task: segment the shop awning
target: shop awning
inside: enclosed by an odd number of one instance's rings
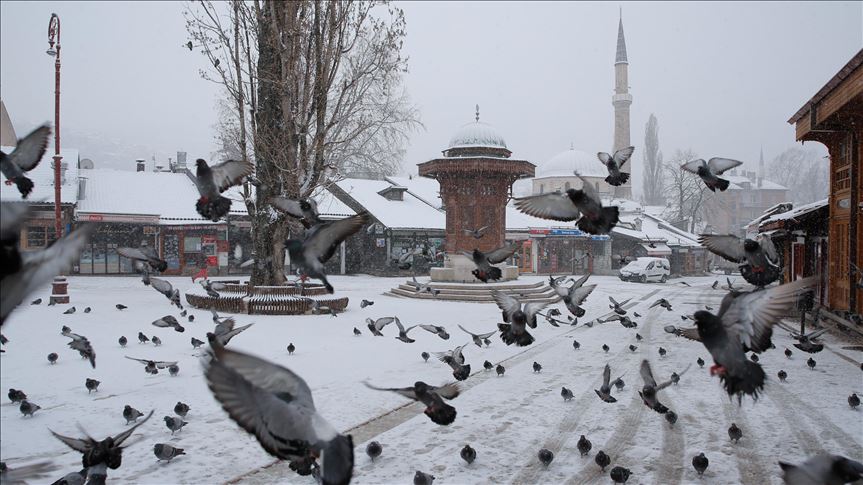
[[[651,244],[644,243],[640,245],[647,251],[648,256],[653,256],[657,257],[664,256],[670,256],[672,253],[671,249],[664,243],[653,243],[651,248]]]

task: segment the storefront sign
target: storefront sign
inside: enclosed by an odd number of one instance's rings
[[[609,240],[609,235],[590,235],[576,228],[556,228],[548,229],[543,228],[539,229],[530,229],[530,235],[555,236],[573,236],[577,237],[588,238],[591,240]]]
[[[215,243],[217,239],[215,235],[211,235],[206,234],[202,235],[202,242],[205,243]]]
[[[139,215],[107,214],[94,213],[79,213],[77,219],[90,222],[110,222],[141,223],[158,224],[159,220],[159,216]]]

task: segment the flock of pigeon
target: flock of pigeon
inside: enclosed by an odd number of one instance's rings
[[[233,318],[221,318],[213,311],[214,331],[206,333],[210,349],[203,365],[206,382],[213,395],[233,421],[257,439],[261,447],[271,455],[290,462],[291,468],[301,475],[311,475],[324,484],[349,484],[354,468],[353,437],[340,433],[316,410],[311,390],[302,377],[282,366],[227,347],[233,338],[254,324],[237,327]],[[758,399],[766,378],[756,356],[772,348],[772,327],[792,308],[813,283],[809,278],[767,288],[781,275],[781,263],[768,237],[756,240],[705,234],[700,241],[711,251],[741,265],[741,275],[757,288],[746,293],[729,287],[716,314],[710,307],[680,318],[695,322],[691,327],[666,326],[666,332],[701,342],[714,360],[710,374],[718,376],[729,397]],[[498,289],[491,292],[503,319],[494,331],[474,333],[458,325],[471,341],[446,352],[435,353],[436,358],[451,368],[455,382],[437,386],[418,381],[407,387],[381,387],[365,383],[371,389],[396,393],[425,405],[424,414],[437,425],[446,426],[457,420],[457,410],[450,402],[462,392],[460,382],[471,378],[471,367],[462,351],[471,344],[488,347],[495,332],[506,346],[526,347],[535,341],[529,330],[537,328],[539,316],[551,325],[577,325],[587,312],[582,306],[597,286],[587,284],[589,274],[574,279],[549,277],[549,284],[570,315],[564,320],[559,309],[544,311],[551,302],[522,302],[518,293]],[[21,204],[3,203],[0,230],[1,323],[32,291],[45,285],[53,276],[67,269],[76,259],[91,230],[81,227],[39,252],[20,252],[18,230],[28,210]],[[368,212],[335,221],[321,221],[314,201],[274,197],[271,206],[301,221],[307,229],[304,238],[285,241],[285,247],[304,276],[321,280],[329,292],[334,292],[323,267],[341,243],[371,221]],[[561,221],[574,221],[581,230],[593,234],[607,234],[618,221],[618,207],[603,207],[596,191],[586,182],[583,188],[516,199],[515,207],[532,216]],[[104,483],[109,470],[120,468],[125,441],[153,415],[126,405],[121,413],[130,429],[98,441],[88,435],[76,439],[52,432],[57,439],[82,455],[82,468],[54,482],[67,484]],[[196,183],[201,196],[196,204],[199,214],[215,221],[227,214],[231,201],[220,194],[252,175],[253,167],[249,162],[229,161],[211,167],[198,159]],[[842,483],[862,478],[863,464],[841,456],[817,456],[799,465],[780,463],[787,484]],[[23,174],[35,166],[45,149],[48,127],[41,127],[23,139],[14,153],[0,157],[3,173],[26,197],[33,185]],[[122,248],[117,252],[133,261],[144,285],[152,287],[180,310],[180,318],[194,319],[182,307],[179,290],[156,276],[167,266],[151,248]],[[678,382],[689,367],[658,384],[646,359],[638,369],[644,385],[639,392],[644,405],[663,416],[673,426],[679,416],[660,401],[660,391]],[[681,168],[698,174],[710,190],[725,190],[729,183],[717,176],[741,162],[717,158],[689,162]],[[409,333],[417,327],[448,341],[450,335],[445,327],[436,325],[404,326],[397,316],[365,320],[370,334],[383,338],[387,325],[395,324],[400,342],[414,343]],[[477,265],[473,275],[484,282],[501,278],[495,265],[507,259],[518,247],[506,246],[493,251],[465,253]],[[610,173],[606,181],[615,186],[626,182],[629,175],[619,170],[635,150],[630,146],[613,154],[597,154]],[[10,469],[4,463],[0,471],[3,483],[43,478],[55,470],[48,463]],[[618,320],[625,328],[637,328],[638,313],[628,314],[625,304],[610,297],[611,317],[584,322],[585,327]],[[64,326],[60,334],[71,339],[68,345],[96,368],[96,352],[89,340]],[[624,388],[622,376],[612,379],[612,367],[605,365],[597,397],[607,404],[615,403],[614,391]],[[180,371],[177,363],[127,356],[153,375],[166,368],[172,376]],[[26,418],[42,409],[21,390],[10,389],[9,396]],[[173,416],[164,416],[165,425],[172,433],[181,432],[190,406],[178,401]],[[169,461],[185,451],[162,442],[152,445],[156,459]],[[799,350],[813,354],[823,349],[815,334],[797,335]],[[186,330],[175,315],[167,315],[151,323],[156,327],[182,333]],[[626,483],[632,471],[615,465],[608,474],[615,483]],[[700,476],[710,464],[702,452],[691,461]],[[412,481],[418,485],[432,484],[436,477],[418,470]],[[477,451],[467,444],[459,454],[469,465],[477,459]],[[208,294],[218,296],[224,285],[206,280],[201,284]],[[382,444],[372,441],[365,449],[372,461],[382,454]],[[603,471],[611,465],[611,458],[600,449],[594,460]],[[589,454],[593,445],[583,434],[576,445],[583,457]],[[554,459],[552,450],[540,449],[536,458],[547,467]],[[413,280],[418,292],[437,296],[436,288]],[[138,343],[160,345],[162,340],[139,332]],[[727,432],[732,441],[740,440],[744,432],[733,423]],[[504,376],[506,368],[485,360],[483,367]],[[661,298],[650,306],[672,311],[672,303]],[[84,382],[88,392],[98,392],[99,381],[89,378]],[[561,395],[565,402],[573,398],[573,392],[563,386]],[[860,405],[856,393],[848,399],[852,408]],[[485,227],[470,232],[476,238],[483,238]],[[191,337],[192,347],[199,348],[206,342]],[[129,340],[122,335],[117,342],[124,348]],[[59,356],[52,352],[47,358],[53,365]],[[542,366],[534,361],[533,372],[541,372]],[[363,299],[362,309],[374,303]]]

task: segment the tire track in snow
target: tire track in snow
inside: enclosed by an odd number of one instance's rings
[[[599,399],[593,391],[601,385],[602,380],[600,376],[579,396],[575,406],[581,413],[569,413],[557,424],[555,433],[541,442],[545,443],[544,447],[552,451],[555,455],[559,455],[565,444],[574,436],[573,432],[581,422],[598,403]],[[529,461],[512,479],[510,483],[538,483],[543,482],[538,475],[543,469],[534,457],[533,451],[537,449],[537,443],[535,442],[521,454],[531,457]],[[645,323],[640,327],[644,333],[643,337],[649,342],[652,330],[652,325],[659,311],[650,310],[645,317]],[[621,355],[631,356],[638,355],[643,359],[647,346],[641,345],[641,351],[637,354],[629,352],[626,346],[612,356],[607,362],[616,364]],[[661,290],[657,289],[641,297],[638,301],[643,302]],[[633,413],[631,402],[626,415],[630,417]],[[637,304],[631,302],[623,307],[627,309],[631,308]],[[634,410],[640,422],[640,410]],[[641,400],[637,397],[636,402],[641,405]],[[618,427],[615,433],[622,428]],[[628,362],[630,358],[623,359]]]
[[[648,409],[644,404],[635,389],[625,415],[612,434],[603,446],[595,449],[604,451],[611,459],[613,464],[617,462],[622,454],[631,446],[634,439],[641,426],[645,414]],[[648,341],[648,345],[641,345],[639,355],[641,359],[647,358],[646,353],[648,348],[652,347],[652,325],[664,311],[658,307],[654,307],[646,316],[648,321],[642,326],[644,340]],[[593,483],[604,474],[598,466],[582,467],[580,472],[565,482],[568,485]],[[672,449],[668,452],[676,454],[677,461],[682,461],[684,449],[681,443],[679,450]],[[670,299],[678,296],[684,291],[680,289],[666,297]],[[659,483],[679,483],[681,479],[678,479]]]
[[[790,407],[771,396],[765,394],[761,398],[770,401],[776,411],[776,414],[783,418],[787,423],[787,429],[792,433],[797,444],[806,456],[810,456],[825,453],[825,449],[821,446],[819,438],[811,432],[803,422],[799,418],[812,409],[795,409],[796,414],[789,411]]]
[[[733,422],[744,431],[743,441],[732,444],[732,448],[734,453],[741,482],[747,484],[765,484],[771,482],[771,476],[765,471],[773,467],[765,464],[761,458],[761,450],[765,449],[755,439],[756,434],[750,425],[744,413],[737,410],[731,400],[722,399],[723,407],[723,412],[728,423]]]
[[[352,435],[355,448],[385,432],[397,427],[417,415],[421,414],[424,408],[420,403],[411,402],[393,408],[348,429],[342,433]],[[582,324],[574,327],[564,332],[539,343],[535,343],[524,350],[500,361],[508,366],[514,366],[528,360],[548,349],[570,341],[565,338],[582,329],[589,328]],[[254,482],[261,478],[266,482],[265,477],[255,477],[261,473],[272,473],[280,479],[291,472],[288,468],[288,463],[281,460],[275,460],[267,464],[231,478],[223,483],[228,484],[235,484],[240,483],[247,479]],[[492,373],[481,370],[477,370],[466,380],[459,384],[463,393],[492,377]],[[639,297],[635,297],[622,308],[628,309],[635,306],[659,292],[659,289],[655,289]],[[598,317],[604,319],[614,313],[610,311]]]
[[[662,431],[662,448],[660,452],[661,460],[659,460],[658,474],[659,476],[658,483],[667,484],[681,484],[684,468],[685,438],[682,431],[677,425],[672,426],[667,423],[661,423]],[[675,410],[675,403],[666,395],[663,399],[670,410]]]
[[[809,432],[805,435],[813,438],[815,443],[821,443],[830,440],[840,446],[843,452],[858,457],[863,456],[863,446],[852,436],[833,423],[828,417],[819,411],[813,406],[807,404],[798,397],[780,386],[771,386],[770,391],[774,394],[778,394],[777,398],[781,397],[781,403],[771,398],[780,410],[780,414],[789,421],[789,425],[793,424],[800,425],[800,417],[805,417],[811,423],[818,434],[817,438]],[[823,447],[819,446],[820,450],[824,451]]]

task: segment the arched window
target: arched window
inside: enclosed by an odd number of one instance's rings
[[[543,194],[544,192],[544,184],[540,184],[539,191],[540,194]]]
[[[566,182],[564,186],[564,188],[567,192],[571,187],[571,186],[570,182]]]

